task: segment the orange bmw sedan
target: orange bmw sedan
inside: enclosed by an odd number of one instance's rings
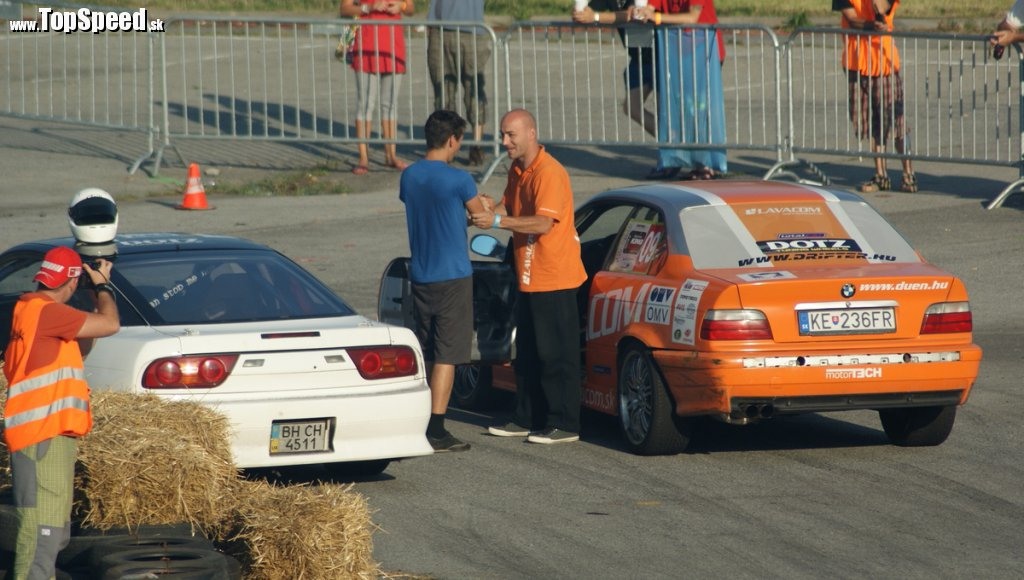
[[[792,414],[877,409],[885,434],[898,446],[940,445],[952,431],[958,405],[965,404],[978,373],[982,349],[972,341],[972,318],[966,287],[955,275],[927,262],[883,217],[858,195],[842,190],[786,182],[721,180],[635,186],[602,192],[576,210],[576,223],[588,277],[579,294],[584,406],[618,417],[626,443],[634,453],[648,455],[681,453],[691,440],[695,417],[708,416],[739,426]],[[472,250],[488,259],[474,260],[475,363],[459,368],[452,401],[466,408],[489,404],[495,389],[513,390],[515,278],[500,241],[481,234],[473,239]],[[407,259],[399,258],[390,264],[381,282],[380,320],[410,326],[411,299],[407,299]]]

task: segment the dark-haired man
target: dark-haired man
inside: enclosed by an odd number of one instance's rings
[[[466,238],[467,212],[484,212],[485,207],[472,178],[466,171],[449,166],[460,149],[467,122],[453,111],[439,110],[431,114],[425,125],[427,152],[424,159],[409,166],[401,175],[399,196],[405,207],[411,257],[411,279],[418,335],[428,366],[428,381],[431,392],[431,416],[427,431],[428,440],[436,452],[468,450],[470,446],[450,434],[443,425],[454,380],[455,365],[469,363],[472,345],[473,320],[472,301],[472,270],[468,255],[468,243]]]

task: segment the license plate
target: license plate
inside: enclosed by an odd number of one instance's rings
[[[270,441],[270,454],[312,453],[327,452],[331,451],[331,445],[332,419],[328,418],[293,421],[272,421]]]
[[[798,311],[799,334],[804,335],[878,334],[896,332],[894,309],[890,307],[882,308],[811,310]]]

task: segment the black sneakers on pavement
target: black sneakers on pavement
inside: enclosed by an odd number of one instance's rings
[[[530,434],[530,430],[511,421],[501,426],[490,426],[487,431],[492,435],[502,437],[525,437]]]
[[[440,438],[433,438],[428,436],[427,438],[435,453],[448,452],[455,452],[466,451],[470,449],[470,444],[462,441],[455,437],[450,432],[446,432],[444,436]]]
[[[579,441],[579,434],[555,428],[549,428],[542,431],[528,435],[527,440],[532,443],[545,444],[553,444]]]

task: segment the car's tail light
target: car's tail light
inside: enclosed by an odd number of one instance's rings
[[[700,335],[703,340],[772,340],[772,333],[766,317],[762,312],[755,310],[710,310],[706,313],[701,326]]]
[[[412,348],[404,346],[378,346],[374,347],[354,348],[347,349],[359,372],[364,379],[371,380],[413,375],[417,372],[417,360],[415,352]]]
[[[972,314],[968,302],[950,302],[946,303],[933,304],[926,310],[920,333],[926,334],[972,332],[973,326]]]
[[[161,358],[150,363],[143,374],[142,387],[149,389],[176,388],[211,388],[219,386],[230,374],[238,358],[237,354],[218,354],[212,355],[185,356]]]

